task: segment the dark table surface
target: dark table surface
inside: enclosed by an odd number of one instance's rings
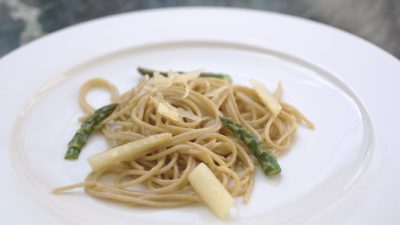
[[[306,18],[328,24],[353,33],[385,49],[396,57],[400,58],[400,0],[112,0],[105,1],[97,0],[0,0],[0,57],[16,48],[44,35],[74,24],[104,16],[118,13],[155,8],[182,6],[213,6],[238,7],[278,12]]]

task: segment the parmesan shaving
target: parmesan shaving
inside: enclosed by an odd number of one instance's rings
[[[187,82],[192,80],[198,78],[202,72],[202,70],[197,70],[193,71],[187,72],[179,76],[176,76],[174,79],[174,83],[187,83]]]
[[[177,108],[176,108],[167,102],[163,101],[163,97],[159,94],[155,97],[150,97],[152,101],[153,101],[157,108],[157,112],[161,115],[166,117],[170,119],[175,121],[182,122],[183,118],[180,115]]]
[[[177,109],[180,116],[186,118],[190,119],[196,122],[200,121],[205,119],[206,118],[202,118],[196,115],[190,111],[187,111],[181,108],[179,108]]]
[[[160,74],[160,72],[154,72],[154,74],[152,80],[152,85],[156,88],[167,88],[173,85],[174,84],[182,83],[185,87],[185,94],[181,97],[185,98],[189,95],[190,91],[190,89],[188,85],[188,82],[199,77],[202,71],[203,70],[197,70],[193,71],[184,73],[181,74],[173,71],[169,71],[166,77]]]
[[[159,113],[164,116],[172,120],[180,122],[181,120],[182,122],[182,118],[178,112],[178,110],[174,107],[171,105],[167,103],[159,102],[157,105],[157,109],[158,113]]]
[[[167,77],[162,76],[159,72],[155,72],[153,76],[153,83],[154,87],[159,88],[165,88],[170,87],[173,83],[173,81]]]
[[[280,112],[282,109],[282,107],[279,102],[274,96],[275,95],[271,94],[265,85],[255,80],[252,80],[250,81],[254,88],[258,96],[261,100],[271,111],[274,116],[277,116]]]
[[[190,92],[190,88],[188,84],[188,82],[195,79],[199,77],[202,71],[203,70],[194,70],[196,71],[192,71],[180,74],[178,73],[170,72],[168,73],[168,77],[171,77],[173,83],[181,83],[183,84],[185,88],[185,92],[182,98],[186,98],[189,96]]]

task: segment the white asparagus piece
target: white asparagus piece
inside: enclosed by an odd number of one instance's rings
[[[131,142],[125,144],[108,150],[89,157],[87,161],[93,170],[96,171],[98,170],[125,160],[134,160],[144,155],[154,148],[160,145],[168,143],[172,138],[172,133],[163,133],[159,134],[150,136]]]
[[[213,211],[218,217],[222,219],[226,219],[229,215],[229,211],[233,203],[233,199],[229,192],[225,188],[222,183],[218,180],[212,172],[204,163],[200,163],[188,176],[189,181],[191,185],[200,197]]]

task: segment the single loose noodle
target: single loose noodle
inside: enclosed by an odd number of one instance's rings
[[[274,95],[282,106],[281,112],[275,117],[263,103],[252,88],[230,84],[223,80],[214,78],[197,77],[179,82],[167,82],[169,78],[177,75],[173,74],[164,81],[157,85],[156,78],[145,77],[139,81],[137,85],[130,90],[120,95],[114,85],[102,79],[94,79],[86,82],[80,89],[79,102],[86,115],[95,111],[86,100],[87,92],[96,87],[103,87],[110,91],[113,101],[119,104],[116,110],[103,122],[102,134],[116,146],[152,135],[163,133],[171,133],[173,137],[170,143],[154,150],[148,154],[135,160],[125,161],[98,171],[94,171],[88,174],[84,182],[55,189],[55,193],[81,187],[91,196],[130,204],[157,207],[176,207],[202,201],[188,183],[188,175],[195,166],[202,162],[206,164],[232,196],[242,196],[245,203],[249,201],[254,184],[254,173],[257,162],[242,142],[234,137],[230,132],[222,127],[219,116],[227,116],[244,126],[261,139],[277,155],[287,150],[295,137],[298,123],[303,123],[311,129],[313,124],[294,107],[280,100],[282,90],[280,83]],[[158,111],[157,107],[160,102],[182,114],[182,120],[174,120],[164,115]]]

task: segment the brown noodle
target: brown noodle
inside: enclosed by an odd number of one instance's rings
[[[150,153],[136,160],[126,161],[105,169],[89,173],[83,183],[59,188],[53,191],[57,193],[82,186],[90,196],[137,205],[157,207],[175,207],[201,201],[189,184],[187,177],[191,170],[200,162],[204,162],[233,196],[243,196],[244,202],[248,202],[254,183],[254,171],[256,162],[242,142],[233,137],[227,130],[223,129],[218,117],[222,115],[230,117],[245,126],[255,135],[262,139],[275,154],[280,154],[289,148],[295,136],[298,123],[303,123],[310,128],[314,126],[297,109],[290,105],[281,101],[282,109],[278,116],[273,116],[269,109],[264,105],[253,89],[244,86],[227,84],[224,80],[213,78],[205,78],[199,77],[184,83],[175,83],[168,87],[158,88],[151,87],[152,79],[146,76],[131,90],[119,96],[117,89],[110,83],[101,79],[94,79],[86,82],[81,88],[79,102],[83,110],[89,115],[94,110],[86,100],[86,95],[93,87],[103,87],[109,90],[113,101],[119,103],[117,109],[103,123],[102,132],[107,139],[118,145],[137,140],[150,135],[168,132],[173,134],[173,139],[168,145],[154,150]],[[185,118],[180,121],[175,121],[158,113],[155,99],[167,103],[176,108],[181,108],[195,116],[198,120]],[[283,88],[279,85],[274,95],[279,99]]]

